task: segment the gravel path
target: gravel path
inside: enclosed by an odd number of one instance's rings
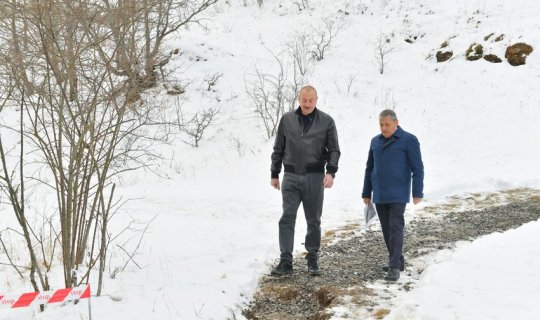
[[[295,257],[293,275],[282,277],[265,276],[260,280],[258,289],[249,305],[244,309],[243,314],[247,319],[295,320],[308,319],[318,320],[331,318],[328,308],[338,305],[347,299],[348,303],[372,311],[379,307],[381,296],[367,286],[385,275],[380,268],[387,263],[387,255],[380,228],[378,224],[365,231],[330,245],[323,245],[320,254],[320,264],[322,275],[318,277],[310,277],[307,273],[306,262],[303,257]],[[406,223],[404,255],[406,260],[410,262],[417,258],[441,249],[453,248],[457,241],[471,241],[480,236],[511,229],[540,218],[540,200],[537,195],[525,200],[520,200],[506,205],[489,207],[481,210],[442,213],[435,215],[431,214],[417,217]],[[414,286],[414,282],[399,283],[403,290],[409,290]],[[420,274],[422,270],[413,270],[409,267],[405,272]],[[387,313],[382,312],[381,317]]]

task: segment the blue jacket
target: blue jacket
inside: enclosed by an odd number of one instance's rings
[[[423,163],[421,158],[420,145],[418,140],[414,135],[406,132],[399,125],[393,136],[387,140],[380,134],[374,137],[371,142],[365,173],[363,190],[362,195],[363,198],[371,198],[373,202],[378,204],[393,203],[408,203],[410,200],[411,188],[411,177],[412,179],[412,193],[413,197],[423,198],[423,184],[424,172]],[[373,191],[373,198],[371,195]]]

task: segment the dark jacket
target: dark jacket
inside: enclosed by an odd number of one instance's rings
[[[393,136],[386,140],[382,134],[377,135],[372,139],[370,147],[366,166],[362,196],[364,198],[370,198],[373,191],[372,201],[377,204],[394,203],[407,203],[410,201],[411,187],[411,175],[412,177],[412,193],[413,197],[423,198],[423,184],[424,172],[423,163],[421,158],[420,145],[418,140],[414,135],[406,132],[399,125]]]
[[[333,175],[337,172],[340,152],[336,127],[334,120],[327,114],[315,108],[313,112],[312,122],[304,132],[304,127],[300,107],[295,111],[290,111],[284,114],[280,120],[275,140],[273,151],[271,158],[272,162],[271,167],[272,177],[276,179],[281,171],[282,163],[286,172],[304,173],[317,172],[324,173],[325,164],[327,172]]]

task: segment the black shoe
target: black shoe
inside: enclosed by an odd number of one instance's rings
[[[281,260],[277,266],[271,271],[271,275],[281,276],[283,275],[292,274],[293,272],[293,267],[291,262],[285,260]]]
[[[400,272],[399,269],[395,268],[390,268],[388,271],[388,272],[384,279],[388,281],[396,281],[398,280],[400,276]]]
[[[385,266],[383,267],[382,268],[382,269],[384,272],[388,272],[390,268],[389,266]],[[404,271],[405,267],[404,269],[404,264],[403,262],[400,266],[400,271]]]
[[[307,265],[308,263],[308,274],[311,276],[319,276],[320,274],[320,270],[318,265],[318,261],[315,259],[309,259]]]

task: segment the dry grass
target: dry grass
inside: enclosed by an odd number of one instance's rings
[[[257,298],[264,297],[268,297],[275,300],[279,300],[285,302],[291,302],[297,299],[301,294],[299,290],[289,285],[269,284],[264,284],[256,294]]]
[[[355,288],[350,288],[342,291],[342,296],[350,296],[351,298],[351,303],[358,306],[368,306],[373,301],[372,297],[374,296],[373,290],[368,288],[362,287],[353,287]]]
[[[373,315],[375,318],[376,319],[382,319],[391,312],[390,311],[389,309],[379,309],[375,311]]]
[[[528,201],[540,202],[540,190],[525,188],[517,188],[491,193],[474,193],[457,196],[456,195],[448,197],[446,202],[432,205],[424,207],[423,212],[430,214],[445,213],[454,211],[475,210],[479,210],[496,205],[501,205],[516,201]]]
[[[342,240],[355,235],[355,233],[359,230],[361,225],[357,223],[351,223],[353,224],[348,224],[336,229],[326,231],[323,236],[321,241],[323,245],[327,245],[333,241],[337,239],[338,239]]]
[[[334,230],[328,230],[330,231],[326,231],[323,236],[325,238],[334,238],[336,235],[336,231]]]
[[[319,289],[316,293],[317,300],[319,308],[326,308],[332,304],[337,296],[339,295],[340,289],[335,287],[329,286],[327,287],[323,287]]]

